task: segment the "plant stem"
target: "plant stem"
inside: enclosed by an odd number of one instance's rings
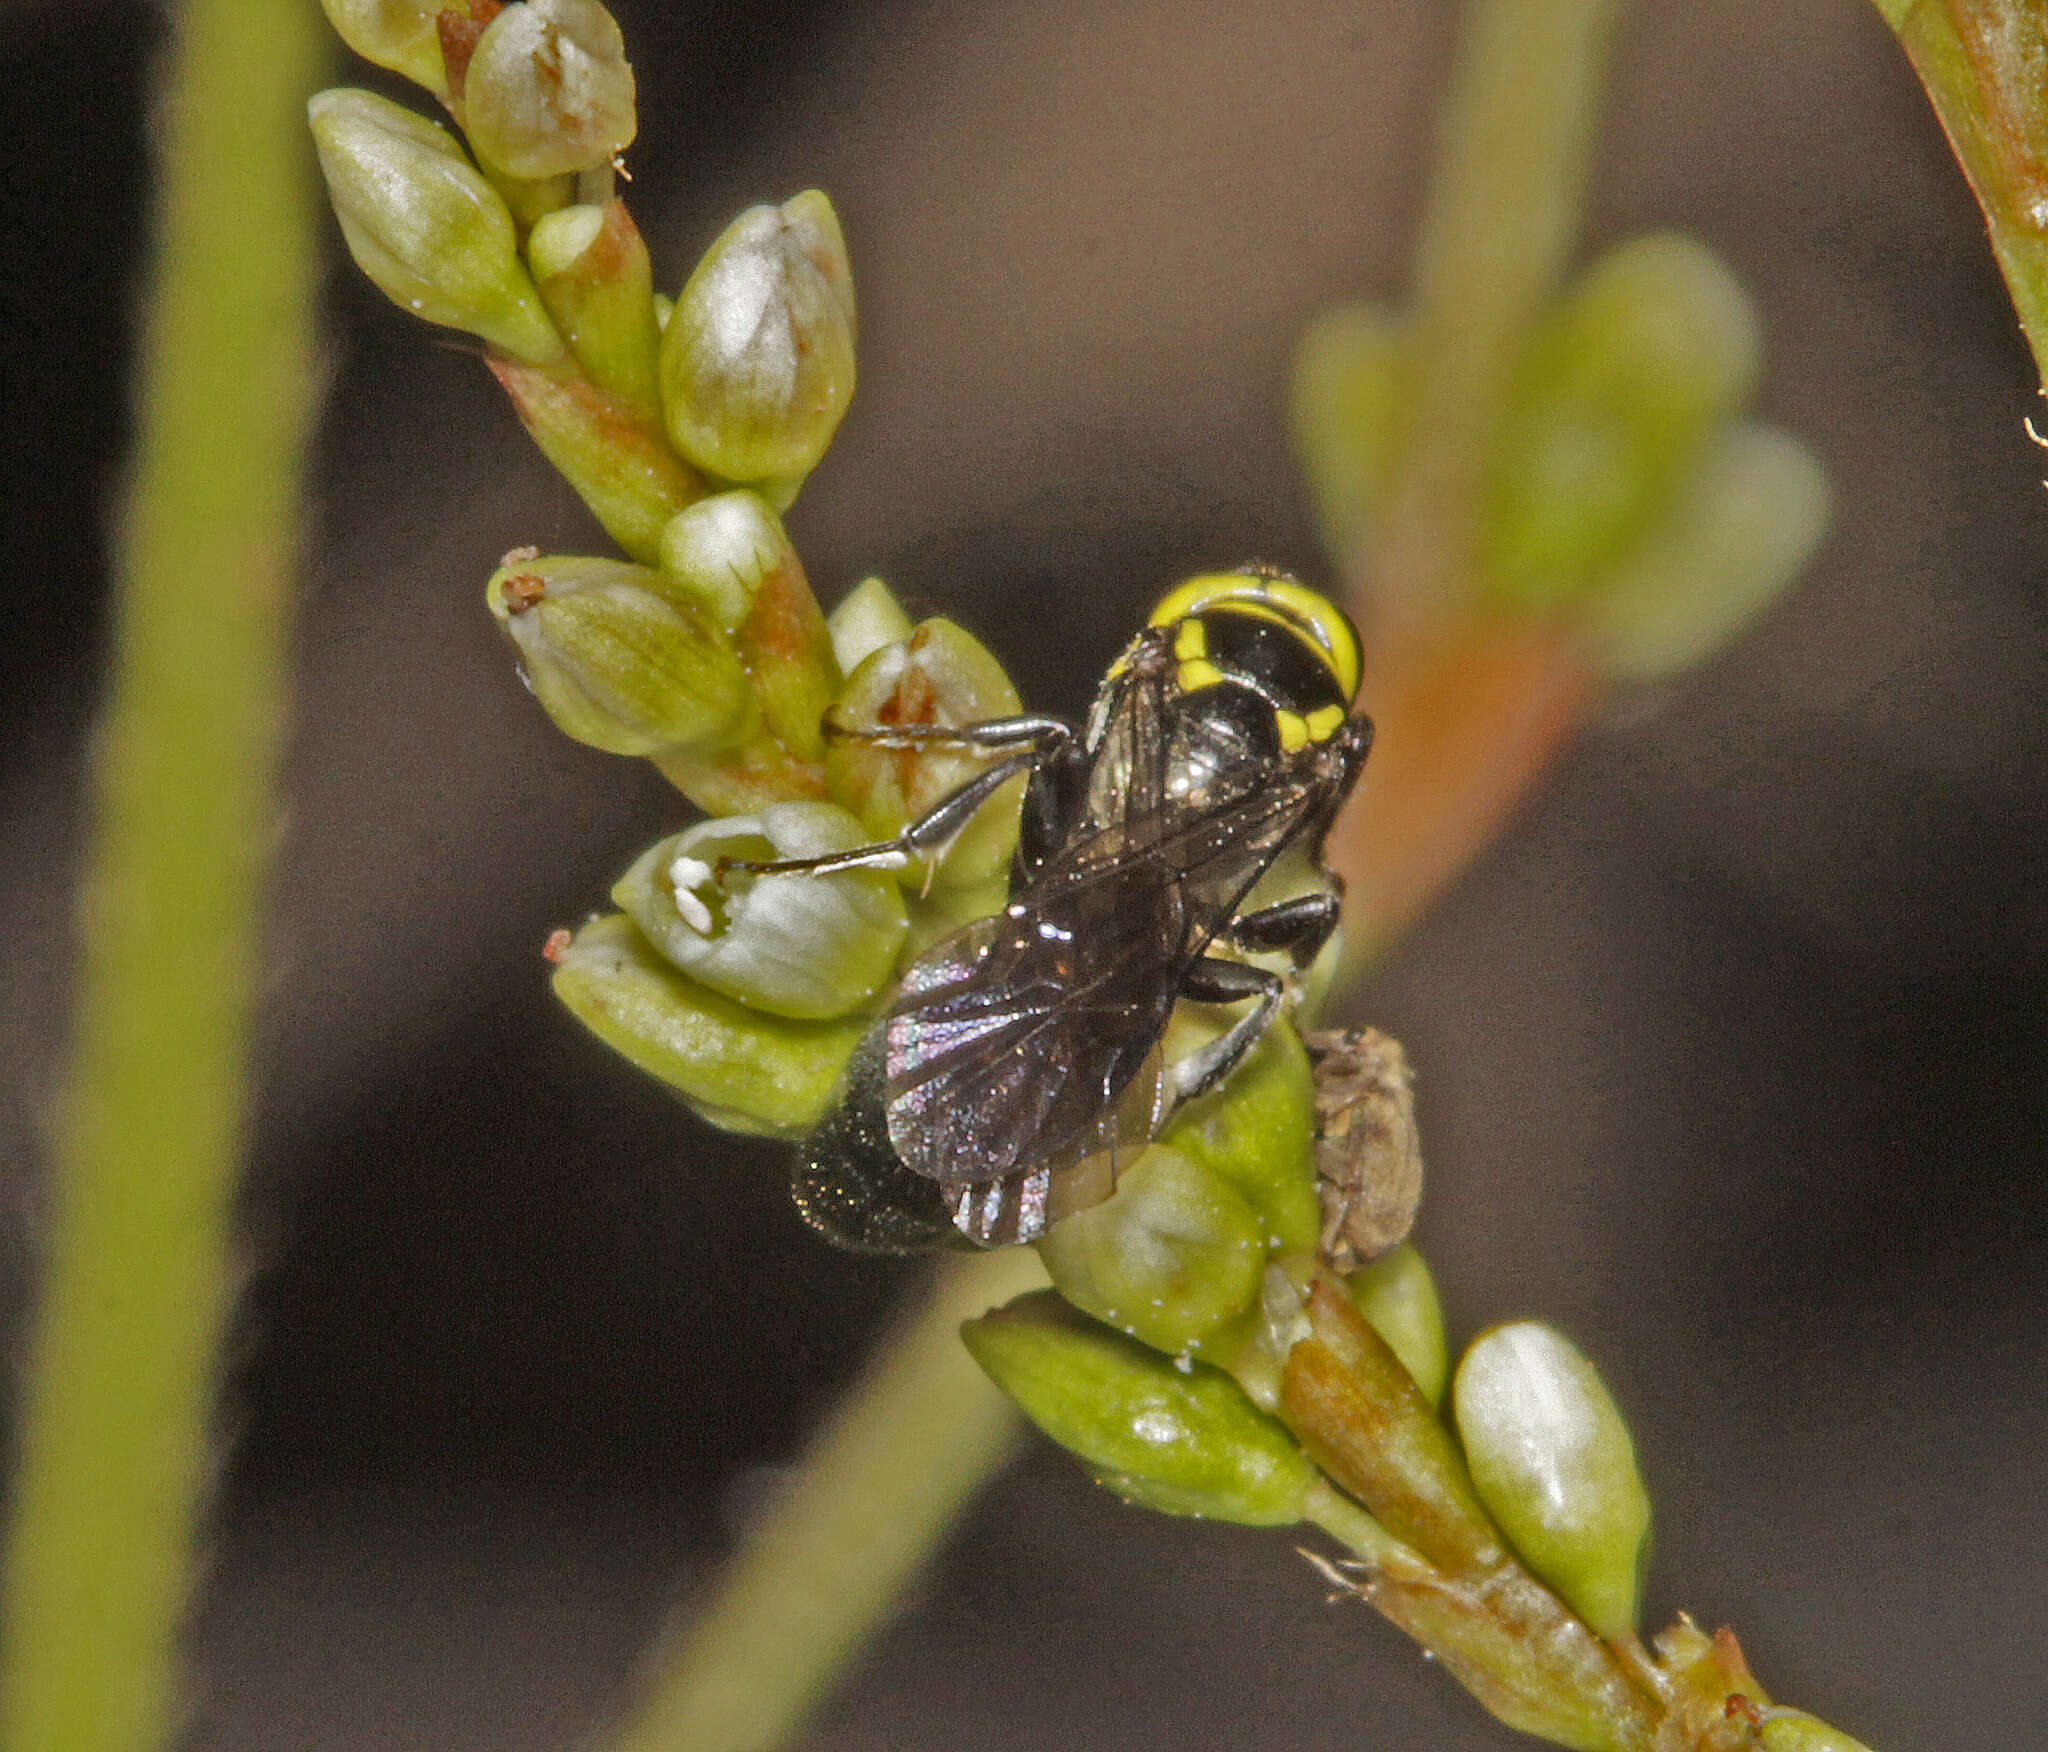
[[[233,1285],[229,1211],[245,1122],[249,1025],[285,686],[284,645],[303,446],[313,406],[310,213],[303,108],[321,61],[315,9],[271,0],[187,0],[166,71],[156,273],[141,352],[137,448],[119,538],[110,690],[96,746],[94,830],[80,903],[81,954],[73,1058],[56,1110],[46,1286],[24,1388],[4,1601],[8,1640],[0,1658],[0,1746],[11,1752],[138,1752],[168,1743],[182,1714],[174,1668],[176,1634],[195,1572],[195,1533],[211,1468],[208,1418]]]
[[[2043,67],[2048,63],[2048,25],[2036,0],[1875,0],[1926,89],[1985,216],[1995,254],[2048,394],[2048,105],[2042,98]]]
[[[1573,735],[1599,690],[1583,652],[1565,628],[1470,613],[1473,557],[1492,433],[1533,322],[1555,294],[1578,234],[1605,65],[1622,0],[1475,0],[1463,16],[1416,253],[1409,419],[1384,525],[1348,591],[1370,635],[1368,697],[1378,730],[1370,776],[1342,815],[1327,850],[1350,887],[1347,926],[1349,972],[1397,937],[1503,827]]]
[[[1406,1565],[1420,1567],[1425,1563],[1421,1556],[1397,1539],[1373,1516],[1325,1481],[1312,1485],[1302,1518],[1330,1535],[1365,1562],[1377,1568]]]
[[[1369,581],[1356,581],[1381,613],[1377,634],[1399,641],[1461,608],[1467,593],[1475,522],[1489,437],[1532,320],[1552,296],[1576,240],[1592,153],[1601,80],[1621,0],[1472,0],[1463,17],[1415,259],[1413,420]]]
[[[799,1475],[746,1542],[708,1605],[662,1658],[638,1714],[612,1743],[612,1752],[765,1752],[788,1741],[845,1662],[883,1618],[973,1494],[1011,1452],[1019,1426],[1017,1415],[958,1340],[960,1323],[1045,1282],[1032,1251],[1015,1248],[944,1264],[928,1300],[883,1347],[807,1455]]]

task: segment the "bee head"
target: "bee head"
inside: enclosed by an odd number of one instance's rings
[[[1153,610],[1147,625],[1171,633],[1178,688],[1189,696],[1211,687],[1231,685],[1258,693],[1273,709],[1283,749],[1329,738],[1347,717],[1357,694],[1361,668],[1361,643],[1349,618],[1335,604],[1292,579],[1259,573],[1209,573],[1189,580],[1168,593]]]

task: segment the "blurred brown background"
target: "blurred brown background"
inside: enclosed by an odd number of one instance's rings
[[[1610,716],[1491,854],[1346,1007],[1402,1035],[1418,1065],[1432,1184],[1420,1231],[1460,1333],[1524,1312],[1554,1317],[1598,1358],[1632,1418],[1659,1514],[1649,1608],[1738,1626],[1766,1683],[1889,1750],[2048,1744],[2047,1497],[2048,816],[2043,464],[2020,430],[2034,384],[1961,180],[1874,10],[1856,0],[1641,6],[1623,33],[1588,242],[1664,225],[1694,230],[1739,267],[1767,318],[1765,412],[1820,448],[1839,493],[1835,529],[1807,580],[1729,657]],[[599,538],[528,447],[465,346],[401,318],[348,269],[330,232],[333,385],[308,533],[301,678],[250,1219],[250,1298],[191,1742],[205,1752],[519,1752],[575,1746],[612,1708],[664,1606],[699,1585],[916,1274],[814,1244],[786,1205],[782,1152],[718,1137],[581,1035],[547,998],[537,946],[681,813],[653,773],[566,744],[520,691],[481,609],[480,581],[509,545],[596,549]],[[1399,291],[1452,13],[1414,1],[616,4],[642,83],[635,205],[670,285],[740,204],[822,184],[845,216],[863,307],[861,395],[790,523],[826,600],[870,570],[982,631],[1040,706],[1070,710],[1157,589],[1194,567],[1259,558],[1325,576],[1277,412],[1291,337],[1323,302]],[[0,1314],[17,1330],[37,1234],[37,1132],[60,1042],[78,768],[102,634],[105,514],[119,473],[157,9],[120,0],[0,6],[7,596],[0,650],[0,900],[12,946],[0,1032]],[[1331,1605],[1286,1540],[1127,1512],[1038,1446],[983,1502],[810,1737],[816,1749],[1496,1747],[1514,1743],[1367,1613]]]

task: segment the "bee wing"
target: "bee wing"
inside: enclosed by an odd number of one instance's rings
[[[946,1183],[982,1183],[1046,1163],[1089,1136],[1114,1106],[1153,1047],[1172,1005],[1175,943],[1160,944],[1160,892],[1128,874],[1090,887],[1086,905],[1064,909],[1057,924],[1033,910],[1018,920],[1000,914],[954,935],[914,967],[886,1020],[885,1106],[891,1140],[901,1160],[918,1174]]]
[[[1032,1241],[1064,1216],[1100,1202],[1115,1191],[1122,1171],[1138,1159],[1156,1131],[1170,1102],[1163,1058],[1156,1045],[1113,1109],[1100,1117],[1090,1136],[1048,1162],[987,1182],[945,1181],[935,1188],[951,1212],[955,1233],[984,1248]]]
[[[1169,738],[1164,731],[1169,666],[1162,666],[1163,647],[1157,651],[1141,648],[1137,657],[1116,679],[1100,710],[1099,739],[1089,757],[1089,790],[1087,806],[1075,829],[1080,840],[1102,831],[1117,832],[1128,822],[1156,817],[1165,806]]]
[[[957,932],[914,965],[886,1021],[885,1106],[894,1150],[912,1171],[951,1186],[975,1187],[1070,1156],[1117,1103],[1166,1025],[1186,970],[1276,855],[1327,803],[1327,789],[1307,771],[1242,786],[1204,809],[1165,808],[1110,826],[1070,846],[1042,867],[1019,908]]]

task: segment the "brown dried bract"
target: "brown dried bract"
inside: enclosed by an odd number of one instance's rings
[[[1399,1042],[1375,1029],[1317,1031],[1304,1036],[1316,1078],[1316,1168],[1324,1221],[1319,1249],[1322,1259],[1342,1274],[1400,1244],[1412,1226],[1420,1200],[1423,1166],[1413,1107],[1411,1071]]]

